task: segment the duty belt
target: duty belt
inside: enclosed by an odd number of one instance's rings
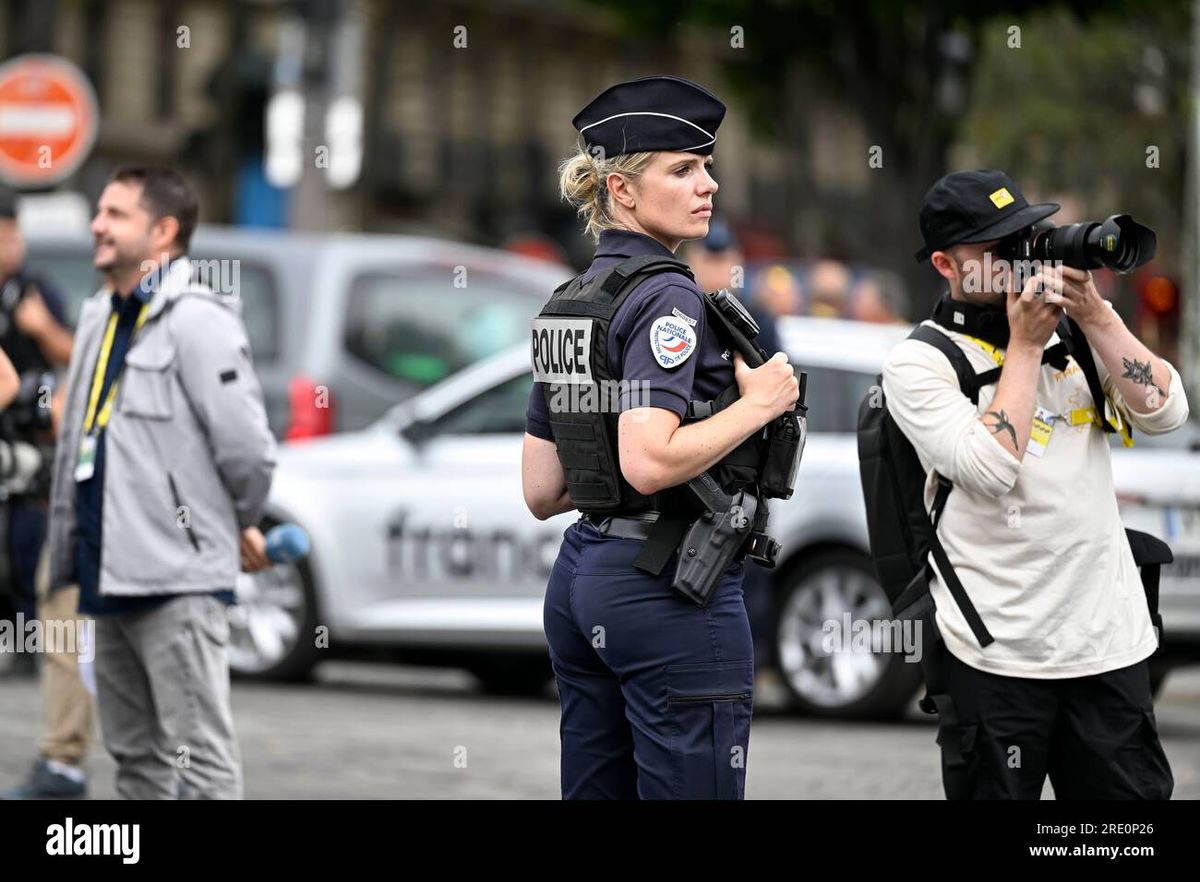
[[[606,516],[585,514],[581,517],[581,521],[591,524],[603,535],[615,538],[645,540],[649,537],[651,528],[658,519],[660,513],[656,511],[649,511],[627,516]]]

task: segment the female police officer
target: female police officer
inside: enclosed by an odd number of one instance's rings
[[[704,298],[684,266],[669,263],[679,242],[706,236],[717,184],[710,174],[712,148],[726,107],[708,91],[684,79],[656,76],[619,84],[603,92],[573,119],[587,147],[562,164],[560,183],[563,196],[576,206],[598,244],[590,269],[556,293],[533,326],[535,382],[522,454],[525,502],[539,520],[578,507],[585,515],[566,530],[545,598],[544,623],[561,700],[561,782],[563,798],[742,798],[753,686],[753,650],[742,592],[742,563],[729,564],[707,606],[693,603],[671,589],[676,552],[668,559],[654,533],[655,522],[678,521],[679,487],[723,462],[798,400],[798,382],[783,352],[751,370],[707,324]],[[695,403],[710,401],[735,385],[741,396],[706,419],[696,419]],[[607,383],[614,395],[578,396],[582,388],[595,392]]]

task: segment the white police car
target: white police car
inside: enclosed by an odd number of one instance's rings
[[[283,446],[269,504],[270,519],[300,523],[311,535],[313,550],[307,561],[241,579],[238,605],[231,608],[231,664],[238,673],[275,678],[301,678],[322,658],[370,652],[413,662],[467,667],[494,690],[515,691],[543,687],[549,674],[542,624],[542,598],[563,530],[578,516],[571,512],[540,523],[525,508],[521,495],[520,461],[525,409],[531,380],[528,349],[520,346],[462,371],[398,407],[366,430]],[[828,648],[826,621],[887,619],[889,606],[872,573],[858,467],[855,430],[859,402],[874,383],[883,357],[909,328],[826,319],[790,318],[780,323],[780,338],[796,364],[809,372],[809,437],[793,499],[772,502],[771,532],[783,545],[779,567],[769,575],[776,609],[768,624],[773,658],[758,660],[778,668],[798,707],[827,716],[871,717],[895,714],[910,703],[919,684],[918,666],[904,663],[899,655]],[[1200,466],[1184,452],[1137,448],[1114,455],[1118,490],[1134,509],[1129,524],[1175,540],[1181,577],[1165,576],[1162,603],[1168,636],[1175,647],[1200,646]]]

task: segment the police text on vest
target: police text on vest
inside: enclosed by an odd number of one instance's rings
[[[554,383],[592,383],[591,355],[593,322],[589,319],[569,318],[548,318],[540,317],[533,320],[531,349],[534,378],[537,382]]]

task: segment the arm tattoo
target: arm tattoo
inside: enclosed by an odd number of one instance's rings
[[[995,417],[997,421],[995,425],[989,425],[988,428],[994,434],[998,434],[1002,431],[1007,430],[1012,439],[1014,448],[1019,449],[1017,438],[1014,427],[1009,420],[1005,411],[1002,409],[998,411],[987,411],[984,416],[991,416]]]
[[[1165,397],[1165,392],[1154,383],[1151,365],[1149,361],[1143,362],[1133,359],[1122,357],[1123,364],[1125,371],[1121,378],[1131,379],[1134,383],[1152,387]]]

